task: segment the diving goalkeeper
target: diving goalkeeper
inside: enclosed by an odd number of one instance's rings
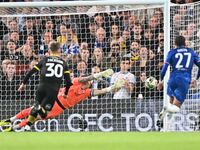
[[[92,75],[85,77],[74,78],[73,80],[73,84],[69,89],[67,97],[63,97],[65,90],[65,88],[60,88],[56,101],[52,109],[44,119],[39,116],[38,115],[37,120],[54,118],[59,115],[66,109],[68,109],[72,107],[90,97],[93,96],[101,95],[107,93],[118,90],[125,85],[125,80],[121,79],[118,79],[116,83],[113,85],[106,88],[100,89],[92,89],[90,88],[92,80],[101,78],[102,76],[104,77],[108,77],[113,74],[113,70],[109,69],[108,70]],[[6,120],[4,120],[0,122],[0,126],[4,126],[13,122],[17,119],[24,119],[21,123],[18,124],[5,129],[3,131],[7,132],[15,130],[20,128],[25,127],[25,130],[29,132],[30,128],[27,124],[28,120],[29,119],[25,119],[30,113],[31,109],[31,107],[28,108],[23,110],[16,115]]]

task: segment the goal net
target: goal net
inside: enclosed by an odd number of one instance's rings
[[[41,59],[47,54],[49,42],[53,40],[58,41],[61,45],[62,56],[67,62],[75,77],[85,74],[89,74],[111,68],[120,76],[126,77],[127,80],[133,88],[130,95],[127,88],[123,88],[117,93],[112,93],[90,98],[65,111],[59,116],[54,119],[39,121],[33,126],[33,130],[41,132],[46,131],[70,131],[79,132],[78,121],[81,118],[87,120],[88,124],[86,131],[153,131],[157,130],[156,121],[163,105],[163,92],[145,87],[145,80],[151,76],[159,80],[159,73],[164,61],[164,28],[163,5],[121,5],[98,6],[38,7],[24,7],[10,8],[8,7],[0,9],[0,49],[1,54],[0,105],[0,120],[12,117],[21,110],[30,107],[34,104],[35,93],[39,80],[39,74],[34,75],[29,81],[24,92],[18,92],[17,89],[26,73]],[[198,51],[198,21],[198,3],[184,6],[175,6],[171,7],[171,19],[173,19],[171,26],[171,40],[179,33],[186,35],[193,29],[195,30],[187,40]],[[175,130],[190,130],[196,116],[198,105],[198,90],[192,89],[189,94],[189,98],[184,105],[181,114],[174,114]],[[95,80],[92,84],[92,89],[99,89],[109,86],[114,81],[113,77],[96,82]],[[131,59],[130,64],[122,63],[125,56]],[[175,24],[176,18],[179,14],[180,18],[180,23]],[[131,75],[129,77],[124,69]],[[20,122],[18,119],[15,123]]]
[[[199,16],[198,9],[200,5],[199,1],[196,3],[187,4],[181,5],[174,5],[170,7],[171,13],[171,30],[170,32],[171,42],[170,46],[173,47],[174,45],[173,41],[177,35],[181,35],[185,37],[186,39],[186,46],[191,48],[195,50],[199,56],[199,53],[199,22]],[[185,101],[182,107],[181,108],[181,112],[173,115],[172,119],[167,124],[167,130],[174,131],[193,131],[196,129],[200,130],[199,129],[199,123],[198,119],[200,102],[199,99],[199,82],[197,82],[197,87],[193,88],[190,88],[189,92]],[[197,67],[193,69],[192,78],[195,79],[198,71]],[[196,121],[197,125],[196,127],[195,123]]]

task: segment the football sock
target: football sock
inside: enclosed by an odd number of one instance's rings
[[[180,111],[180,108],[175,105],[171,104],[168,104],[167,109],[167,111],[172,113],[176,113]]]

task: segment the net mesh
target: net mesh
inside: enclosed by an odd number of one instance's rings
[[[198,10],[199,6],[199,2],[195,3],[181,5],[177,5],[171,6],[171,48],[172,46],[173,48],[174,44],[173,42],[176,36],[181,35],[185,37],[186,39],[186,46],[191,48],[194,49],[199,55],[199,18],[198,20],[199,16]],[[187,96],[187,98],[181,108],[181,113],[175,114],[169,124],[168,130],[177,131],[194,131],[195,127],[195,121],[198,117],[199,113],[199,109],[198,108],[200,104],[199,101],[199,82],[197,82],[197,87],[191,87]],[[192,78],[195,79],[197,74],[198,68],[194,67],[192,75]]]
[[[132,83],[133,89],[130,95],[125,88],[116,93],[107,94],[86,100],[66,111],[55,119],[46,121],[39,121],[33,128],[37,131],[80,131],[77,120],[82,117],[88,121],[88,131],[153,131],[157,129],[155,123],[157,119],[163,103],[163,93],[155,89],[149,89],[144,86],[144,82],[148,77],[152,76],[159,80],[159,72],[163,62],[163,46],[164,42],[163,31],[163,10],[162,6],[129,6],[115,6],[67,7],[55,8],[51,7],[31,8],[6,8],[0,9],[0,37],[1,63],[0,106],[0,120],[9,118],[23,109],[34,105],[35,92],[39,81],[39,74],[34,75],[29,81],[24,92],[18,92],[17,89],[27,71],[31,69],[40,59],[44,57],[48,50],[48,45],[50,41],[55,40],[61,43],[62,56],[68,63],[75,77],[85,74],[90,74],[99,70],[95,66],[101,70],[111,68],[116,72],[115,76],[110,79],[101,81],[97,83],[93,83],[93,88],[101,88],[108,86],[120,76],[125,76],[128,82]],[[120,72],[121,68],[120,63],[123,57],[129,57],[131,60],[131,66],[129,70],[129,74],[125,75]],[[198,12],[193,10],[193,15]],[[171,30],[175,36],[175,30]],[[179,8],[174,8],[173,11],[177,10]],[[186,24],[181,25],[186,27]]]

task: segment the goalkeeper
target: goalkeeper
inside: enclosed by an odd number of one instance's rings
[[[113,85],[109,87],[98,90],[99,89],[92,89],[90,88],[91,84],[90,81],[96,79],[98,79],[102,77],[108,77],[113,74],[113,73],[112,69],[108,69],[108,70],[92,75],[85,77],[74,78],[73,80],[73,84],[69,89],[67,97],[63,97],[65,90],[65,88],[60,88],[56,101],[52,109],[45,118],[41,118],[39,115],[36,120],[54,118],[59,115],[66,109],[68,109],[79,103],[84,100],[92,96],[95,96],[118,90],[122,87],[124,86],[125,82],[123,79],[118,79],[118,81]],[[23,110],[13,117],[9,118],[11,119],[4,120],[0,122],[0,126],[4,126],[9,124],[13,122],[17,119],[24,119],[23,121],[22,122],[18,124],[5,129],[3,131],[7,132],[15,130],[19,128],[25,127],[27,125],[28,119],[25,119],[30,113],[31,109],[31,107],[28,108]]]

